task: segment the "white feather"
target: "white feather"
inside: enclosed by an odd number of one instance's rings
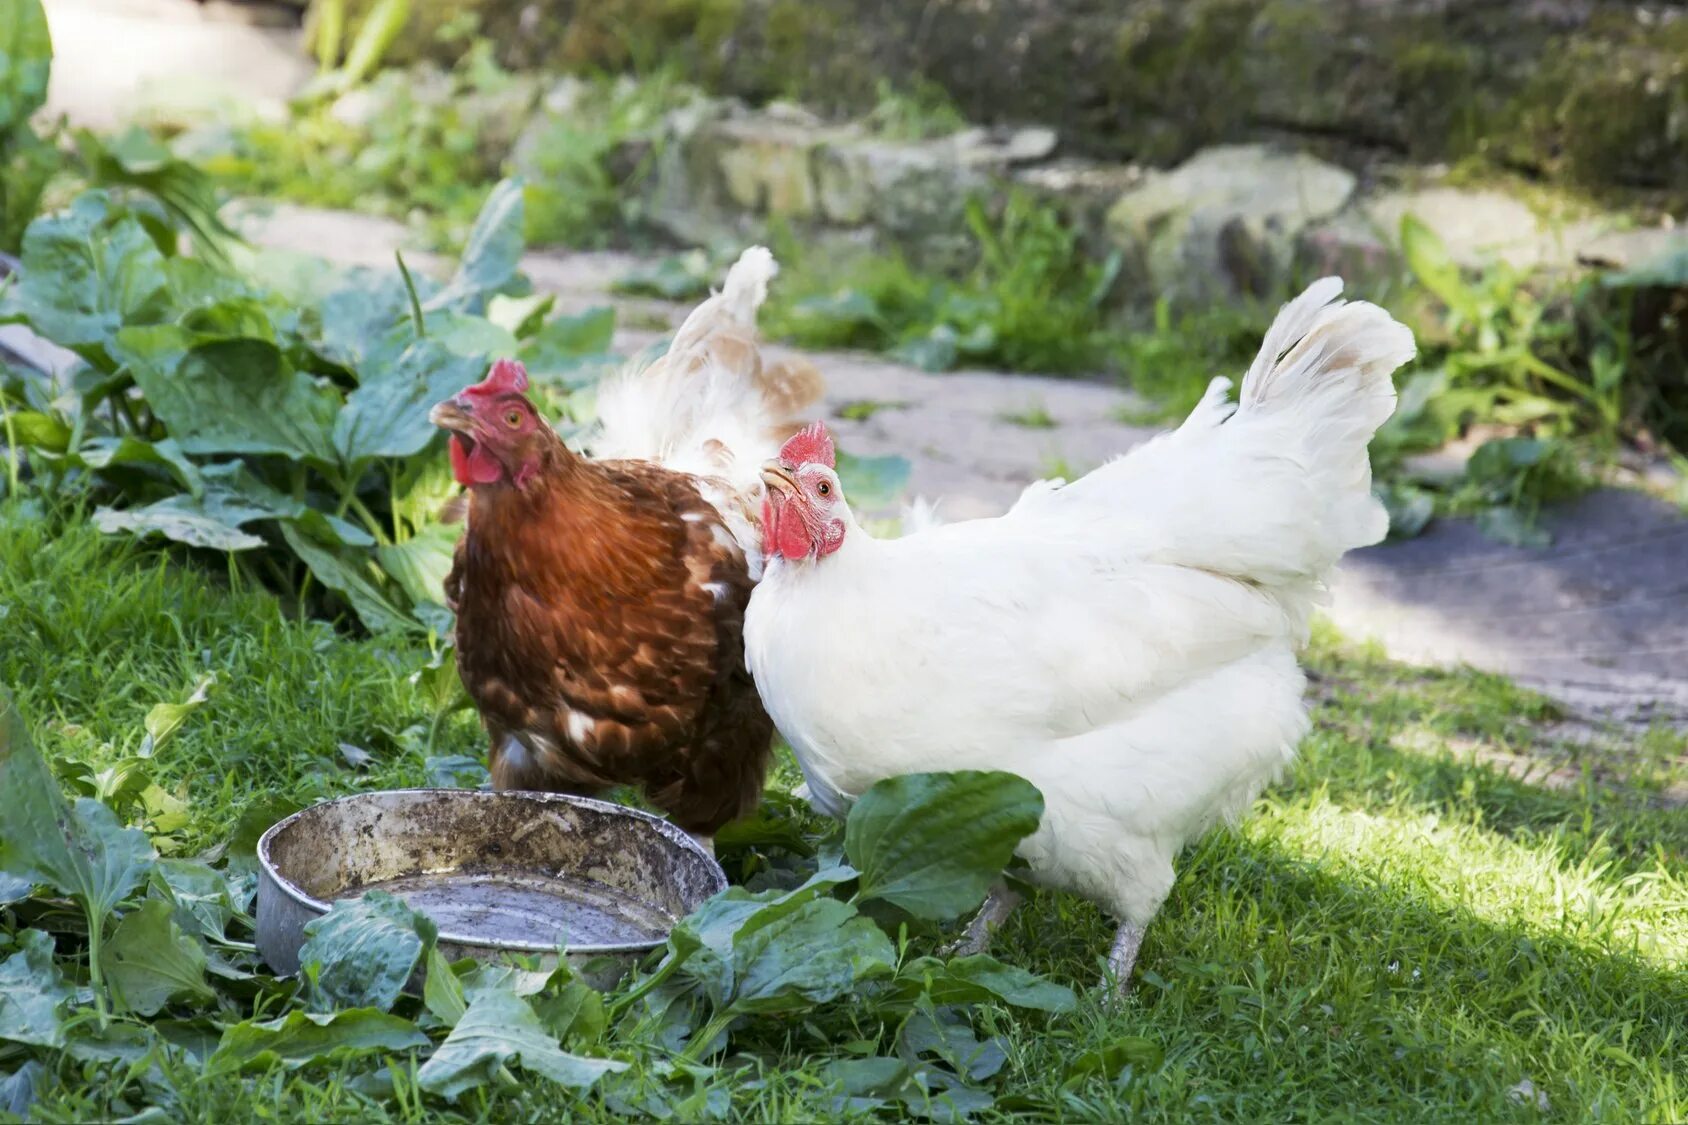
[[[698,305],[677,331],[666,355],[647,366],[629,368],[606,382],[597,395],[599,429],[590,444],[595,458],[649,460],[698,477],[706,500],[721,511],[736,540],[752,561],[753,577],[760,572],[759,538],[754,522],[754,507],[761,494],[760,466],[779,451],[773,436],[777,422],[756,382],[741,362],[730,362],[719,353],[719,334],[726,332],[739,342],[754,337],[756,314],[779,267],[766,247],[747,248],[728,273],[722,289]],[[742,343],[731,358],[742,360]]]
[[[1316,284],[1279,314],[1234,406],[1219,379],[1182,427],[1074,482],[1033,484],[1004,518],[911,529],[901,539],[873,540],[848,518],[843,546],[823,560],[773,560],[746,613],[747,658],[769,712],[795,750],[815,805],[835,816],[877,779],[911,771],[993,767],[1025,775],[1044,792],[1046,817],[1021,849],[1037,879],[1093,897],[1125,920],[1145,924],[1170,887],[1176,851],[1217,821],[1237,816],[1290,758],[1307,725],[1296,653],[1321,583],[1342,552],[1380,538],[1385,525],[1370,493],[1366,443],[1393,407],[1392,371],[1414,351],[1410,333],[1372,305],[1335,303],[1341,284],[1333,279]]]

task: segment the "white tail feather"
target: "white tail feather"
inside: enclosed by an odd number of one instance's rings
[[[1375,305],[1337,300],[1342,282],[1330,277],[1316,283],[1279,313],[1242,385],[1239,404],[1228,401],[1229,380],[1215,379],[1185,424],[1067,486],[1029,488],[1012,513],[1059,531],[1069,520],[1081,520],[1090,542],[1104,541],[1123,555],[1229,575],[1275,590],[1288,611],[1302,619],[1329,571],[1344,552],[1378,541],[1387,532],[1387,515],[1370,490],[1369,440],[1394,409],[1393,371],[1415,353],[1411,332]]]

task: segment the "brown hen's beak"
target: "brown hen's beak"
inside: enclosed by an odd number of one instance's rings
[[[468,433],[473,430],[474,420],[472,413],[463,406],[458,398],[453,398],[438,403],[429,411],[429,421],[436,426],[449,431],[461,433]]]
[[[762,479],[768,488],[785,494],[793,494],[799,491],[798,483],[792,471],[777,460],[770,460],[764,464],[761,470]]]

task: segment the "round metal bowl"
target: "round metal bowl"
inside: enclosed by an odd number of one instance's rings
[[[329,911],[332,902],[383,889],[435,921],[441,950],[449,958],[532,954],[553,962],[560,947],[574,963],[605,955],[638,956],[663,943],[675,921],[727,886],[721,867],[691,836],[661,818],[606,802],[562,794],[417,788],[362,794],[319,803],[271,826],[258,843],[257,947],[264,960],[281,976],[296,972],[306,924]]]

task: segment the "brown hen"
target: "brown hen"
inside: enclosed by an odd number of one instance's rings
[[[637,785],[682,828],[704,836],[756,807],[768,762],[772,727],[745,666],[741,623],[761,567],[759,467],[797,427],[822,390],[819,374],[804,362],[770,363],[761,354],[754,318],[776,266],[767,250],[752,247],[730,271],[723,290],[690,314],[664,358],[606,384],[599,393],[600,427],[588,458],[569,449],[529,403],[524,369],[509,360],[494,365],[487,379],[434,408],[432,420],[449,431],[453,471],[469,491],[467,527],[445,587],[455,613],[459,671],[490,736],[490,771],[496,787],[592,793],[617,784]]]

